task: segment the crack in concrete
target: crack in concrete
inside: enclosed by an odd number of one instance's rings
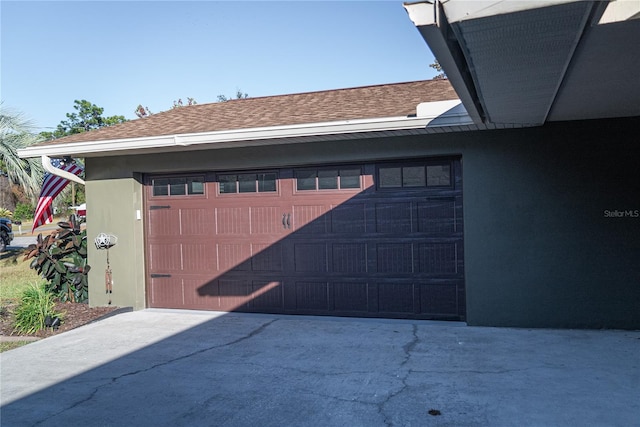
[[[411,353],[419,341],[419,339],[417,335],[417,326],[416,324],[412,324],[412,337],[413,337],[411,341],[403,346],[403,350],[405,353],[405,359],[401,364],[401,366],[404,366],[409,360],[411,356]]]
[[[408,387],[407,380],[413,371],[409,368],[401,378],[400,374],[396,377],[400,378],[401,386],[397,391],[389,393],[386,399],[378,404],[378,412],[383,416],[383,420],[386,426],[392,427],[393,423],[385,412],[385,406],[389,401],[403,392]],[[402,347],[405,354],[405,358],[400,364],[400,368],[404,367],[410,359],[414,348],[420,341],[417,334],[418,328],[416,324],[412,324],[412,339]]]
[[[279,319],[274,319],[257,328],[246,335],[228,343],[212,346],[187,354],[162,362],[147,368],[123,374],[112,379],[113,382],[125,377],[131,376],[150,371],[159,367],[165,366],[209,351],[234,345],[243,341],[250,339],[264,331],[267,327],[277,321]]]
[[[61,410],[60,411],[34,423],[33,426],[40,425],[53,418],[69,410],[71,410],[80,405],[93,399],[93,398],[98,392],[100,388],[113,383],[110,381],[95,387],[91,393],[85,398],[74,403],[70,406]]]
[[[234,345],[251,338],[263,332],[269,326],[280,319],[273,319],[250,332],[250,333],[235,340],[224,344],[216,345],[202,349],[150,366],[150,367],[122,374],[116,377],[112,377],[105,383],[95,387],[91,393],[86,398],[76,401],[71,405],[45,418],[34,423],[34,426],[40,425],[45,422],[68,411],[73,409],[86,402],[91,401],[101,388],[115,383],[119,380],[126,377],[133,376],[153,370],[173,363],[178,362],[209,351]]]

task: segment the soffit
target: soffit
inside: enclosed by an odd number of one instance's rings
[[[640,80],[636,76],[640,58],[637,42],[640,37],[640,0],[611,3],[606,2],[561,0],[548,2],[534,1],[482,1],[476,2],[444,0],[405,5],[412,19],[440,62],[470,114],[478,123],[538,125],[546,121],[591,119],[640,115]]]

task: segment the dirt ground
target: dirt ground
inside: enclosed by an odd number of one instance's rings
[[[88,304],[74,303],[56,303],[55,311],[63,314],[61,324],[57,330],[50,328],[43,329],[34,334],[26,335],[27,336],[43,338],[62,333],[69,330],[76,328],[100,319],[120,309],[114,306],[100,307],[89,307]],[[15,304],[4,306],[0,318],[0,337],[5,336],[15,335],[26,336],[23,334],[18,334],[13,332],[13,323],[14,319],[13,312]]]

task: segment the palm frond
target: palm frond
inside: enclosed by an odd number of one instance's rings
[[[30,132],[33,128],[31,123],[21,114],[4,109],[0,103],[0,146],[0,166],[2,173],[6,174],[9,180],[23,188],[28,197],[35,199],[39,193],[43,174],[43,169],[38,159],[21,159],[18,155],[16,150],[25,148],[39,141],[39,137]]]

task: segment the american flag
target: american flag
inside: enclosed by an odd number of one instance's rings
[[[32,232],[39,226],[53,222],[53,210],[52,205],[53,201],[68,184],[70,180],[48,173],[44,177],[42,189],[36,209],[33,223]],[[63,163],[60,159],[52,159],[51,164],[55,167],[80,176],[84,169],[72,162]]]

